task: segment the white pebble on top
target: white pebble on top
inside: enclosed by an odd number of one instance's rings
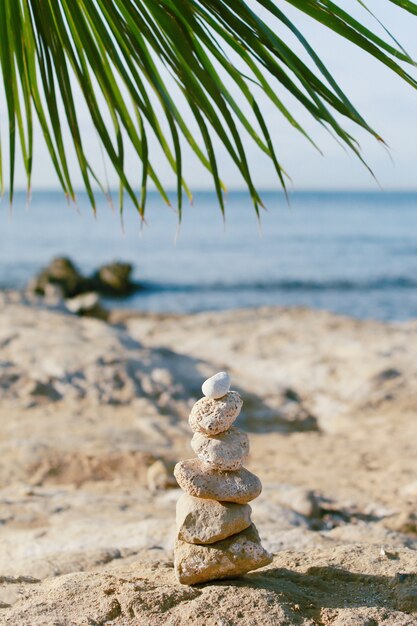
[[[230,377],[226,372],[219,372],[205,381],[202,386],[202,391],[204,395],[208,398],[213,399],[217,399],[221,398],[226,395],[229,391],[231,382]]]

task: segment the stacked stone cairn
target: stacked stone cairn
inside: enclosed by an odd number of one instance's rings
[[[178,483],[185,493],[179,498],[177,505],[177,539],[175,547],[175,572],[180,583],[190,585],[218,579],[235,577],[267,565],[272,561],[272,557],[262,546],[256,528],[251,521],[251,508],[248,503],[260,494],[262,487],[259,479],[242,466],[249,453],[249,443],[247,435],[233,426],[242,406],[242,399],[236,391],[230,391],[230,379],[227,373],[221,372],[205,381],[202,387],[204,397],[195,404],[190,414],[189,423],[194,433],[191,445],[198,458],[181,461],[176,465],[174,473]]]

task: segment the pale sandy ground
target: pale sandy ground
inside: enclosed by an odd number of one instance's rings
[[[0,297],[0,624],[23,626],[149,626],[158,625],[239,626],[330,625],[339,626],[417,626],[417,322],[393,325],[355,321],[326,313],[301,310],[265,309],[181,316],[135,316],[113,314],[113,325],[25,305]],[[239,424],[251,434],[251,455],[248,465],[264,482],[263,495],[253,504],[254,518],[264,542],[275,556],[272,566],[243,578],[191,588],[177,584],[173,575],[172,552],[176,488],[150,491],[148,481],[170,479],[151,465],[159,458],[169,463],[192,455],[187,417],[191,405],[200,395],[201,380],[221,369],[228,369],[246,404]]]

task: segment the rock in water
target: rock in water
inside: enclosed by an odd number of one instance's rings
[[[262,488],[259,478],[246,469],[242,468],[236,471],[225,471],[213,470],[198,459],[189,459],[177,463],[174,470],[174,474],[180,487],[190,495],[200,498],[244,504],[249,502],[260,495]]]
[[[94,277],[96,288],[99,292],[110,296],[119,297],[127,296],[133,291],[135,286],[131,279],[131,275],[133,267],[130,263],[114,262],[109,264],[101,266],[96,273]]]
[[[207,435],[216,435],[226,431],[232,426],[239,414],[242,406],[242,400],[239,394],[234,391],[230,391],[222,398],[217,400],[204,397],[195,404],[191,411],[189,422],[191,429],[195,432],[200,432]]]
[[[201,583],[214,580],[238,576],[272,563],[272,556],[262,547],[259,536],[255,527],[252,524],[249,528],[225,540],[208,545],[194,545],[177,539],[175,550],[175,572],[180,583],[190,585]]]
[[[251,507],[247,505],[206,500],[183,494],[177,502],[176,516],[178,539],[191,544],[209,544],[223,540],[244,530],[251,525]]]
[[[128,263],[116,262],[101,266],[91,278],[84,277],[70,259],[63,257],[56,258],[35,277],[28,286],[29,291],[42,295],[47,295],[49,287],[54,286],[60,290],[61,298],[72,298],[90,292],[98,292],[104,295],[118,297],[128,296],[138,286],[131,280],[132,265]]]
[[[208,437],[200,433],[195,433],[191,442],[191,446],[198,458],[211,467],[216,469],[233,471],[239,469],[248,455],[249,451],[249,441],[248,436],[244,432],[232,427],[231,429],[218,435]]]
[[[67,298],[71,298],[87,291],[91,290],[91,286],[88,280],[84,278],[71,260],[65,257],[59,257],[52,260],[50,264],[41,271],[29,285],[29,290],[40,295],[45,295],[48,285],[54,285],[59,288],[63,297]]]
[[[229,391],[230,387],[230,379],[229,375],[225,372],[219,372],[205,381],[202,386],[202,391],[205,396],[212,399],[217,399],[221,398],[226,395]]]

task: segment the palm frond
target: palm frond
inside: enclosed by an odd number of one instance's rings
[[[75,199],[75,193],[63,127],[69,127],[74,152],[91,204],[95,207],[94,185],[106,190],[84,145],[79,120],[80,108],[73,88],[76,80],[105,155],[112,165],[120,181],[120,209],[125,193],[131,198],[140,215],[144,216],[149,180],[153,183],[168,204],[168,195],[158,175],[158,165],[149,140],[153,135],[177,179],[177,207],[180,218],[184,192],[191,199],[191,194],[185,180],[182,154],[184,142],[188,143],[195,156],[212,175],[220,207],[224,213],[224,184],[218,167],[214,139],[223,145],[246,184],[257,212],[262,204],[249,164],[244,134],[272,161],[280,183],[285,190],[287,175],[277,154],[277,146],[259,103],[258,93],[263,93],[286,120],[309,141],[315,143],[284,103],[288,93],[302,105],[314,119],[330,131],[362,160],[358,145],[341,120],[350,120],[380,141],[380,136],[361,115],[327,69],[317,53],[285,12],[284,1],[255,0],[250,5],[244,0],[62,0],[0,0],[0,62],[8,119],[8,184],[11,201],[13,196],[17,144],[21,150],[29,188],[32,174],[34,146],[33,129],[35,116],[41,129],[61,186],[70,199]],[[380,36],[330,0],[284,0],[287,4],[307,15],[371,55],[416,89],[417,83],[411,72],[416,63],[387,29]],[[129,142],[143,165],[135,181],[126,172],[126,146]],[[386,0],[412,14],[417,14],[417,3],[406,0]],[[295,53],[291,43],[295,38],[304,49],[305,61]],[[3,161],[0,139],[0,187],[4,187]],[[364,10],[368,11],[365,0],[357,0]]]

